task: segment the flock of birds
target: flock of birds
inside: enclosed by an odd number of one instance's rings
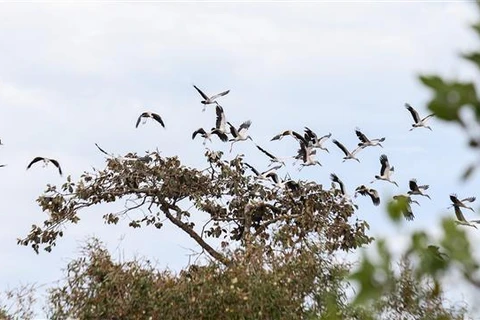
[[[332,137],[331,133],[319,137],[314,131],[305,126],[303,135],[293,130],[286,130],[274,136],[270,141],[277,141],[289,136],[295,139],[299,143],[299,148],[295,156],[280,158],[274,155],[255,143],[256,148],[269,158],[271,168],[261,172],[246,162],[245,164],[254,174],[256,179],[264,181],[270,181],[276,188],[292,190],[298,189],[298,183],[286,176],[283,180],[279,177],[276,171],[285,165],[285,159],[292,158],[296,161],[301,161],[299,171],[306,166],[322,165],[315,157],[317,150],[331,152],[323,144]],[[215,126],[208,130],[200,128],[193,132],[191,139],[195,139],[199,134],[203,139],[203,146],[208,141],[212,142],[212,138],[215,134],[222,142],[231,142],[230,153],[235,143],[248,140],[254,141],[247,132],[252,124],[250,120],[243,122],[237,127],[226,121],[224,109],[216,100],[230,93],[229,90],[210,96],[206,95],[201,89],[194,85],[193,86],[202,97],[203,113],[210,104],[216,109],[216,119]],[[335,138],[331,141],[344,153],[343,162],[350,160],[360,161],[356,156],[365,148],[378,146],[382,148],[386,137],[369,139],[358,127],[355,131],[360,143],[351,151]],[[418,185],[416,179],[410,179],[409,184],[409,192],[393,196],[395,200],[403,200],[406,204],[403,213],[407,220],[414,220],[414,215],[411,204],[421,205],[413,196],[431,197],[424,192],[429,189],[429,185]],[[456,194],[451,194],[450,199],[452,203],[449,208],[453,207],[458,224],[477,228],[476,224],[480,224],[480,220],[466,220],[462,212],[461,208],[472,210],[466,203],[471,203],[475,201],[476,197],[468,197],[460,200]],[[379,175],[375,175],[375,179],[369,183],[372,184],[378,180],[386,181],[399,187],[398,183],[391,179],[395,169],[390,163],[387,155],[383,154],[379,157],[380,167]],[[414,120],[410,131],[421,127],[432,130],[426,123],[435,114],[430,114],[422,118],[412,106],[406,102],[405,106]],[[355,188],[355,198],[359,195],[370,197],[373,205],[377,206],[381,203],[378,191],[363,184]],[[330,177],[333,188],[337,189],[341,197],[353,204],[347,192],[344,184],[336,174],[332,173]],[[138,128],[141,123],[145,124],[149,117],[165,128],[164,122],[159,114],[152,112],[143,112],[137,119],[135,127]],[[57,168],[60,175],[62,175],[62,170],[59,162],[55,159],[37,156],[27,165],[27,170],[37,163],[42,161],[45,168],[50,162]],[[109,156],[113,156],[101,148],[96,144],[98,149]],[[148,161],[148,157],[137,159]],[[7,166],[3,163],[0,167]]]

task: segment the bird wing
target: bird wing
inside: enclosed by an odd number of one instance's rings
[[[192,136],[192,140],[195,139],[196,135],[200,133],[200,134],[205,135],[206,135],[206,133],[204,129],[202,128],[201,128],[197,129],[197,130],[193,132]]]
[[[109,156],[113,156],[112,155],[108,153],[103,149],[96,143],[95,142],[95,146],[103,153]]]
[[[369,142],[369,139],[358,129],[356,129],[355,132],[357,136],[361,142],[365,143]]]
[[[274,172],[282,167],[281,165],[276,165],[278,166],[275,166],[261,173],[261,175],[263,175],[267,176],[269,174],[267,173]]]
[[[275,172],[271,172],[266,175],[267,178],[271,178],[274,183],[279,183],[279,179],[277,174]]]
[[[343,182],[340,180],[336,174],[332,173],[330,176],[331,180],[334,182],[338,183],[340,185],[340,189],[342,194],[345,195],[345,191]]]
[[[405,103],[405,107],[409,110],[415,122],[416,123],[420,122],[420,118],[418,113],[412,106],[407,103]]]
[[[219,105],[217,105],[216,108],[216,128],[224,132],[225,130],[226,119],[224,113],[223,108]]]
[[[409,206],[408,202],[405,210],[403,213],[406,220],[411,221],[413,220],[415,216],[414,215],[410,205]]]
[[[62,177],[63,172],[62,174],[62,170],[60,165],[58,161],[54,159],[49,159],[49,161],[55,165],[58,169],[59,171],[59,173]]]
[[[249,128],[251,124],[251,122],[252,121],[248,120],[244,122],[240,125],[238,132],[239,130],[239,134],[240,133],[246,132]]]
[[[421,185],[417,187],[420,189],[426,190],[429,189],[429,185]]]
[[[212,96],[211,98],[210,96],[210,100],[213,101],[217,98],[225,95],[229,93],[231,91],[229,90],[222,92]]]
[[[369,195],[374,205],[377,206],[380,204],[380,198],[378,193],[377,190],[371,189],[368,190],[368,195]]]
[[[334,140],[331,141],[336,145],[343,151],[346,156],[348,156],[349,153],[345,146],[338,141],[334,139]]]
[[[250,168],[255,174],[255,175],[259,176],[260,174],[255,168],[247,163],[243,163]]]
[[[138,118],[136,123],[136,127],[137,129],[139,125],[143,116],[144,116],[144,113],[142,113]]]
[[[296,132],[292,130],[293,131],[288,131],[288,134],[292,135],[295,138],[301,143],[304,143],[306,146],[308,143],[308,142],[303,136]]]
[[[259,150],[265,154],[270,158],[274,160],[277,159],[277,158],[270,153],[265,150],[259,146],[257,144],[256,146]]]
[[[155,113],[152,113],[151,115],[153,119],[160,123],[162,126],[163,127],[165,128],[164,122],[163,121],[161,117],[159,117],[161,116]]]
[[[454,206],[455,212],[455,214],[458,220],[463,222],[467,222],[459,206]]]
[[[197,87],[194,85],[193,85],[194,87],[205,100],[209,100],[209,97]]]
[[[421,120],[422,122],[430,118],[431,117],[435,116],[435,114],[433,113],[431,114],[430,114],[425,117]]]
[[[415,179],[411,179],[409,182],[409,187],[411,191],[417,191],[419,188],[417,184]]]
[[[390,168],[387,156],[383,154],[383,155],[380,156],[380,161],[381,165],[380,176],[384,176],[385,172],[390,169]]]
[[[319,143],[321,144],[325,141],[330,138],[332,134],[330,133],[328,134],[323,136],[319,138]]]
[[[317,136],[315,132],[313,132],[310,128],[306,127],[304,129],[305,134],[308,138],[309,140],[313,140],[317,139]]]
[[[451,194],[449,197],[453,204],[457,204],[461,202],[458,199],[456,194]]]
[[[228,140],[228,135],[223,132],[217,129],[214,129],[211,133],[215,134],[222,140],[220,141],[227,142]]]
[[[39,161],[41,161],[45,159],[42,157],[36,157],[28,164],[27,169],[28,169],[35,163]]]
[[[238,136],[238,132],[236,128],[229,122],[226,123],[230,126],[230,131],[233,137],[236,138]]]
[[[467,197],[469,198],[462,199],[461,202],[474,202],[476,199],[476,197]]]

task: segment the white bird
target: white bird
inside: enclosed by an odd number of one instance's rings
[[[339,187],[340,187],[340,191],[343,196],[346,196],[346,193],[344,183],[340,180],[336,174],[332,173],[330,176],[330,178],[334,183],[338,183]]]
[[[216,134],[223,142],[227,142],[228,141],[228,137],[226,133],[225,126],[226,121],[223,109],[220,105],[216,105],[216,126],[210,130],[210,132],[205,131],[202,127],[193,132],[192,136],[192,140],[194,139],[197,134],[202,134],[201,135],[204,139],[203,145],[204,144],[205,145],[207,139],[211,142],[212,142],[211,138],[212,134]]]
[[[281,165],[278,165],[267,170],[261,173],[248,163],[243,163],[253,171],[256,176],[255,178],[258,179],[268,180],[267,174],[274,172],[282,167]]]
[[[410,191],[406,192],[410,195],[419,195],[424,196],[430,199],[431,199],[429,195],[423,193],[423,191],[427,190],[429,187],[429,185],[417,185],[417,183],[416,179],[412,179],[409,181],[409,185]]]
[[[335,139],[331,141],[336,145],[342,150],[345,155],[343,162],[344,162],[349,159],[353,159],[357,161],[358,162],[360,162],[358,158],[355,157],[355,154],[359,152],[362,148],[360,147],[358,147],[351,152],[349,152],[345,146]]]
[[[427,128],[432,131],[432,129],[428,126],[426,124],[427,120],[431,117],[435,115],[433,113],[421,119],[418,113],[412,106],[407,103],[405,103],[405,107],[408,109],[412,116],[415,123],[413,125],[412,123],[412,128],[408,131],[411,131],[416,128],[421,127]]]
[[[454,206],[455,214],[457,219],[456,223],[461,225],[470,226],[475,228],[478,229],[476,225],[472,224],[473,223],[480,224],[480,220],[473,220],[467,221],[464,216],[462,212],[460,207],[457,205],[452,205]]]
[[[157,121],[158,122],[165,128],[165,127],[164,123],[162,119],[158,114],[151,112],[143,112],[139,117],[137,120],[136,125],[136,127],[137,129],[143,117],[143,123],[141,124],[145,124],[147,118],[151,118]]]
[[[225,91],[209,97],[202,91],[197,87],[194,85],[193,85],[196,90],[197,90],[204,100],[201,101],[201,102],[204,106],[202,111],[205,111],[208,104],[214,104],[219,105],[216,99],[229,93],[231,91],[229,90]]]
[[[232,142],[230,150],[231,153],[233,147],[233,143],[240,141],[244,141],[248,139],[253,140],[248,134],[248,130],[251,124],[250,120],[243,122],[238,129],[238,130],[229,122],[227,122],[230,127],[230,131],[232,135],[234,138],[229,140]]]
[[[420,205],[416,200],[412,200],[410,196],[401,194],[402,195],[397,195],[393,196],[393,199],[397,201],[403,201],[405,202],[405,206],[402,211],[403,214],[406,220],[410,221],[414,219],[415,215],[414,217],[413,211],[410,204],[413,203],[417,203],[415,204]]]
[[[256,145],[257,148],[266,155],[270,158],[270,165],[272,165],[274,163],[279,163],[285,166],[285,162],[282,160],[285,158],[280,158],[275,156],[258,145]]]
[[[322,166],[320,162],[319,161],[314,159],[314,155],[316,154],[316,150],[313,149],[313,147],[307,146],[302,142],[300,142],[300,148],[297,152],[297,156],[294,158],[298,159],[302,159],[303,162],[299,165],[301,166],[299,170],[300,171],[303,167],[317,165]]]
[[[380,180],[388,181],[389,182],[396,185],[398,188],[398,184],[394,181],[391,180],[391,175],[394,171],[394,167],[392,166],[390,167],[388,159],[386,155],[382,154],[380,157],[380,161],[381,165],[380,175],[375,175],[375,179]],[[372,180],[371,183],[375,182],[377,180]]]
[[[355,198],[359,194],[363,196],[367,196],[368,195],[371,199],[374,205],[377,206],[380,204],[380,198],[378,193],[377,190],[370,188],[366,187],[365,185],[361,185],[355,189]]]
[[[266,176],[272,180],[274,182],[275,186],[281,189],[287,188],[291,191],[295,191],[299,190],[299,186],[300,187],[298,183],[290,179],[280,180],[280,179],[276,173],[277,172],[269,172]]]
[[[28,164],[27,169],[27,170],[35,163],[41,161],[45,162],[44,163],[43,167],[46,167],[48,164],[50,162],[57,167],[59,172],[60,176],[62,176],[62,170],[60,165],[58,161],[54,159],[51,159],[43,157],[36,157]]]
[[[475,201],[476,199],[476,197],[471,197],[465,198],[461,200],[458,199],[456,194],[451,194],[450,197],[451,202],[452,200],[452,204],[449,208],[453,206],[462,207],[470,210],[474,213],[474,209],[466,205],[465,202],[469,202],[471,203]]]
[[[383,148],[381,142],[385,141],[385,137],[384,137],[377,139],[368,139],[365,134],[363,134],[358,128],[354,131],[361,142],[359,143],[358,144],[359,147],[364,148],[368,147],[369,146],[379,146]]]
[[[305,127],[304,132],[305,132],[304,137],[307,142],[308,140],[308,145],[314,148],[318,148],[322,150],[324,150],[329,153],[329,150],[325,147],[323,147],[323,143],[330,138],[332,134],[330,133],[319,138],[315,135],[317,134],[307,127]]]

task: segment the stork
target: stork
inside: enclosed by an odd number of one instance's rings
[[[290,179],[280,180],[280,179],[277,174],[278,173],[271,171],[273,172],[269,172],[266,176],[272,180],[277,188],[284,189],[285,187],[289,189],[291,191],[295,191],[299,190],[300,186],[298,183]]]
[[[401,194],[393,196],[393,199],[397,201],[402,201],[405,203],[405,207],[403,208],[402,212],[406,220],[410,221],[414,219],[415,215],[414,217],[413,211],[410,204],[413,203],[417,203],[415,204],[420,205],[416,200],[412,200],[410,196]]]
[[[355,154],[359,152],[362,148],[361,147],[357,147],[356,149],[351,152],[342,144],[338,141],[334,139],[334,140],[331,141],[336,145],[342,150],[345,155],[346,156],[342,158],[345,159],[341,162],[344,162],[349,159],[353,159],[357,161],[358,162],[360,162],[358,158],[355,157]]]
[[[369,146],[379,146],[383,148],[381,142],[385,141],[385,137],[380,138],[376,139],[368,139],[365,134],[362,133],[359,128],[356,128],[355,132],[357,136],[361,142],[359,144],[358,142],[358,147],[365,148]]]
[[[358,195],[359,194],[363,196],[367,196],[368,195],[371,199],[374,205],[377,206],[380,204],[380,198],[378,193],[377,190],[370,188],[366,187],[365,185],[361,185],[355,189],[355,193],[354,197],[356,198]]]
[[[302,159],[303,162],[300,165],[302,166],[299,168],[299,172],[303,167],[308,166],[318,165],[322,166],[320,162],[319,161],[314,159],[313,157],[316,153],[316,150],[309,146],[307,146],[302,142],[300,142],[300,148],[297,152],[297,156],[294,158],[298,159]]]
[[[62,170],[60,165],[58,161],[54,159],[51,159],[43,157],[36,157],[28,164],[27,169],[27,170],[34,164],[40,161],[43,161],[44,163],[43,167],[46,167],[50,161],[50,163],[51,163],[58,168],[58,170],[61,177],[63,175]]]
[[[305,127],[304,132],[305,132],[304,137],[307,142],[308,140],[308,145],[314,148],[318,148],[325,151],[329,153],[329,150],[325,147],[323,147],[323,144],[326,140],[330,138],[332,134],[330,133],[319,138],[317,137],[316,133],[307,127]]]
[[[270,158],[270,165],[272,165],[274,163],[279,163],[285,166],[285,163],[282,158],[277,157],[267,151],[258,145],[256,143],[256,147],[262,152]]]
[[[471,203],[475,201],[476,199],[476,197],[471,197],[465,198],[461,200],[458,199],[456,194],[451,194],[450,197],[451,202],[452,200],[452,205],[447,208],[449,208],[453,206],[462,207],[470,210],[474,213],[474,209],[466,205],[465,202],[469,202]]]
[[[202,97],[204,100],[201,101],[201,102],[204,106],[202,111],[204,112],[206,110],[206,106],[209,104],[214,104],[219,105],[216,99],[222,96],[224,96],[230,92],[230,90],[225,91],[217,94],[210,97],[207,96],[204,92],[200,90],[197,86],[193,85],[194,87]]]
[[[238,129],[238,130],[229,122],[227,122],[230,127],[230,131],[232,135],[234,138],[229,140],[232,142],[231,145],[230,152],[232,151],[233,145],[235,142],[244,141],[248,139],[253,140],[248,134],[248,130],[251,124],[250,120],[243,122]]]
[[[192,136],[192,140],[194,139],[197,134],[202,134],[201,135],[204,139],[203,145],[204,144],[205,146],[207,138],[210,142],[212,142],[211,137],[212,134],[216,134],[221,140],[221,141],[226,142],[228,141],[228,137],[226,133],[225,125],[226,121],[225,116],[223,109],[220,105],[216,105],[216,126],[210,130],[210,132],[205,131],[202,127],[193,132]]]
[[[456,223],[461,225],[470,226],[475,228],[478,229],[476,225],[472,224],[473,223],[480,224],[480,220],[473,220],[467,221],[464,216],[459,205],[453,205],[455,212],[456,217],[457,219]]]
[[[165,127],[164,123],[162,119],[158,114],[151,112],[143,112],[139,117],[137,120],[136,125],[136,127],[137,129],[143,117],[143,123],[141,124],[145,124],[147,118],[151,118],[157,121],[158,122],[165,128]]]
[[[406,192],[410,195],[419,195],[424,196],[430,199],[431,199],[429,195],[423,193],[423,191],[427,190],[429,187],[429,185],[417,185],[417,183],[416,179],[412,179],[409,181],[409,185],[410,191]]]
[[[267,170],[261,173],[248,163],[243,163],[248,167],[249,167],[256,176],[255,178],[257,179],[268,180],[267,174],[274,172],[282,167],[282,165],[278,165]]]
[[[391,168],[387,157],[384,153],[380,157],[381,168],[380,171],[380,175],[375,175],[375,180],[371,181],[371,183],[375,182],[377,180],[384,180],[396,185],[398,188],[398,184],[394,181],[391,180],[391,175],[394,171],[394,167],[392,165]]]
[[[412,128],[408,131],[411,131],[416,128],[421,127],[427,128],[432,131],[431,127],[427,126],[426,123],[429,118],[435,115],[434,113],[430,114],[425,117],[421,119],[418,113],[412,106],[407,103],[405,103],[406,110],[407,109],[408,109],[412,116],[415,123],[413,125],[412,123]]]
[[[332,180],[332,185],[334,185],[333,183],[338,183],[340,188],[340,193],[341,191],[342,196],[346,196],[346,193],[344,183],[340,180],[336,174],[332,173],[331,172],[330,179]]]

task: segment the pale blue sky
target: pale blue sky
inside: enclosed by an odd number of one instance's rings
[[[362,163],[341,162],[342,152],[329,141],[330,154],[320,152],[318,158],[324,167],[308,167],[299,172],[290,165],[282,173],[289,172],[292,177],[309,178],[330,187],[329,174],[335,171],[352,195],[356,186],[370,182],[379,170],[379,155],[385,152],[396,169],[394,176],[401,188],[380,181],[373,184],[382,194],[383,205],[376,209],[367,198],[358,198],[358,217],[369,222],[372,236],[387,236],[396,245],[402,242],[402,235],[417,228],[432,228],[432,223],[447,215],[448,195],[455,191],[461,196],[477,195],[480,185],[477,175],[465,185],[459,182],[461,171],[476,157],[467,149],[464,137],[459,129],[435,120],[430,121],[433,131],[420,129],[409,132],[411,117],[403,105],[408,102],[424,115],[430,94],[417,80],[417,74],[433,72],[460,79],[479,77],[473,67],[458,57],[460,52],[477,47],[478,38],[468,27],[478,17],[473,3],[257,3],[180,3],[0,3],[0,137],[5,145],[0,148],[0,162],[9,164],[0,171],[3,202],[0,231],[0,289],[30,282],[48,285],[62,276],[61,267],[78,255],[76,249],[87,236],[96,235],[105,241],[114,254],[126,258],[139,255],[158,259],[159,266],[177,270],[188,262],[188,254],[197,248],[191,239],[173,228],[143,229],[104,225],[100,216],[124,205],[105,206],[83,211],[79,225],[69,226],[52,253],[36,255],[31,249],[16,245],[16,238],[24,236],[33,224],[47,219],[35,202],[47,183],[64,183],[52,167],[25,169],[30,160],[39,155],[59,159],[66,175],[71,174],[75,181],[84,170],[104,167],[104,157],[94,147],[95,142],[118,155],[131,151],[141,153],[158,147],[166,156],[178,154],[186,165],[204,166],[202,139],[191,141],[191,132],[200,127],[210,128],[216,119],[212,108],[203,113],[194,84],[211,94],[230,89],[230,93],[221,99],[227,118],[235,124],[251,119],[251,134],[257,143],[278,156],[294,155],[298,145],[291,139],[269,142],[274,135],[286,129],[301,131],[306,125],[321,135],[329,133],[350,148],[358,142],[353,130],[358,126],[370,137],[386,136],[385,149],[366,149],[359,154]],[[384,205],[391,195],[408,190],[408,180],[413,177],[430,186],[431,201],[421,198],[421,207],[414,207],[416,220],[403,225],[399,231],[392,227],[385,215]],[[245,153],[247,161],[262,170],[269,161],[249,142],[234,145],[234,152]],[[135,122],[140,112],[157,111],[164,119],[166,130],[150,122],[135,130]],[[215,141],[207,146],[228,152],[228,146]],[[469,235],[478,242],[478,231],[468,230]],[[467,212],[468,218],[479,217]]]

